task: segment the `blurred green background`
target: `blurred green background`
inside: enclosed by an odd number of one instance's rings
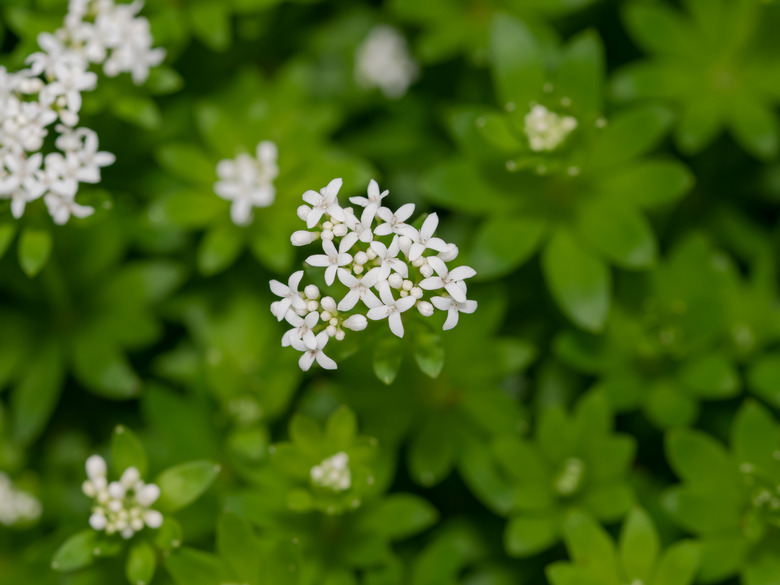
[[[98,132],[101,149],[117,155],[99,185],[81,185],[78,200],[96,207],[96,214],[56,227],[40,201],[15,221],[8,200],[0,200],[0,473],[0,510],[21,490],[41,503],[39,518],[0,523],[0,583],[92,585],[139,581],[181,585],[686,585],[693,583],[780,585],[780,319],[778,281],[780,5],[760,0],[147,0],[142,11],[167,58],[144,85],[101,75],[96,90],[84,94],[82,124]],[[401,344],[375,325],[335,352],[339,370],[300,372],[296,352],[279,344],[285,328],[270,312],[269,279],[285,281],[306,256],[290,243],[303,191],[322,188],[334,177],[343,177],[342,202],[377,179],[393,209],[409,202],[440,217],[439,234],[460,247],[460,260],[478,270],[468,289],[480,307],[451,331],[439,332],[444,319],[419,320]],[[72,534],[89,529],[90,500],[81,493],[86,457],[109,449],[117,424],[132,430],[147,454],[150,479],[171,466],[198,459],[220,465],[220,472],[197,502],[175,513],[182,534],[146,530],[127,543],[118,538],[84,544],[69,552],[77,571],[53,572],[51,557]],[[242,228],[230,222],[229,203],[214,195],[217,162],[253,150],[262,139],[278,144],[276,201]],[[38,33],[59,28],[68,9],[65,0],[1,0],[0,10],[1,65],[16,71],[36,48]],[[407,89],[384,91],[355,75],[360,47],[380,24],[395,28],[417,68]],[[306,470],[342,449],[353,455],[353,487],[341,498],[311,490]],[[578,124],[551,149],[534,149],[526,117],[535,103]]]

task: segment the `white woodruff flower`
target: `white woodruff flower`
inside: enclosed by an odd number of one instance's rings
[[[339,452],[323,461],[318,465],[314,466],[310,471],[310,477],[313,484],[336,492],[347,491],[351,486],[351,472],[349,468],[349,456],[344,452]]]
[[[162,49],[151,49],[152,41],[148,20],[137,15],[144,3],[117,4],[112,0],[71,0],[63,26],[52,34],[44,32],[38,36],[39,51],[28,56],[26,69],[11,74],[0,66],[0,199],[10,199],[12,216],[22,217],[28,203],[42,199],[56,224],[66,224],[72,215],[83,219],[92,214],[95,209],[75,202],[80,183],[97,183],[101,180],[100,169],[115,162],[112,154],[98,151],[98,137],[92,130],[77,127],[82,104],[82,93],[96,89],[98,77],[89,67],[102,64],[104,72],[110,76],[129,71],[138,85],[148,77],[150,67],[160,64],[166,55]],[[54,147],[58,150],[44,155],[45,141],[54,123]]]
[[[11,526],[29,523],[36,521],[40,516],[42,511],[42,507],[40,501],[29,493],[18,488],[5,473],[0,472],[0,525]]]
[[[576,118],[569,116],[563,116],[552,112],[542,105],[536,104],[524,118],[524,131],[528,139],[531,150],[538,152],[551,152],[558,148],[578,125]]]
[[[367,88],[379,88],[386,97],[393,99],[403,96],[418,76],[418,65],[410,55],[405,38],[393,27],[386,25],[378,25],[371,30],[356,52],[355,67],[355,77],[358,84]]]
[[[279,175],[278,160],[278,150],[275,143],[266,140],[259,143],[256,148],[255,158],[243,152],[234,159],[224,159],[217,164],[216,171],[219,180],[214,185],[214,191],[219,197],[232,202],[230,214],[233,222],[237,225],[247,225],[253,220],[253,208],[258,207],[267,207],[273,204],[276,192],[273,182]]]
[[[107,482],[107,467],[104,459],[97,455],[91,455],[86,462],[87,479],[82,485],[83,493],[94,500],[89,521],[90,526],[97,531],[111,535],[117,533],[127,540],[147,526],[153,529],[159,528],[164,520],[162,514],[150,507],[159,499],[160,489],[156,484],[143,482],[140,472],[134,467],[126,468],[118,481]]]
[[[443,329],[451,329],[457,322],[459,313],[470,313],[477,309],[476,301],[468,300],[466,281],[477,273],[468,266],[447,267],[447,263],[457,259],[458,249],[455,244],[445,242],[434,235],[439,221],[436,213],[426,216],[419,230],[406,223],[414,211],[414,204],[407,204],[394,211],[381,205],[387,195],[374,180],[369,185],[366,197],[354,197],[349,200],[363,209],[359,215],[351,208],[341,208],[337,196],[342,184],[341,179],[335,179],[320,191],[308,190],[302,196],[307,205],[299,207],[297,214],[308,228],[292,233],[291,242],[297,246],[318,243],[322,253],[309,255],[304,262],[309,266],[324,269],[324,280],[328,288],[322,291],[312,283],[300,289],[304,271],[296,271],[285,285],[275,280],[270,283],[273,294],[281,298],[271,303],[271,310],[278,320],[286,320],[292,327],[282,336],[282,344],[303,352],[298,364],[306,371],[316,362],[325,369],[336,369],[336,363],[323,352],[330,340],[342,341],[350,331],[363,331],[370,321],[386,320],[391,332],[399,337],[405,335],[404,318],[430,318],[438,309],[447,313]],[[414,307],[418,308],[408,317],[404,316]]]

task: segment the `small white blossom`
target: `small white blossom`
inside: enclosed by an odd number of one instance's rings
[[[464,313],[469,314],[474,312],[477,308],[477,302],[472,300],[467,300],[464,302],[460,303],[449,297],[432,297],[431,302],[437,309],[449,311],[443,327],[445,331],[453,328],[457,325],[459,318],[459,313]]]
[[[303,195],[303,200],[312,206],[311,211],[307,214],[306,224],[309,229],[314,228],[317,224],[322,216],[326,213],[339,221],[344,221],[344,214],[342,208],[338,205],[337,195],[343,183],[342,179],[334,179],[318,193],[312,190],[306,191]]]
[[[466,301],[466,292],[463,283],[464,279],[473,277],[477,273],[473,268],[466,266],[460,266],[449,271],[445,263],[440,258],[432,257],[428,259],[429,265],[433,268],[437,276],[424,279],[420,284],[420,288],[427,290],[435,290],[444,288],[455,301],[462,303]]]
[[[408,225],[404,230],[404,234],[412,240],[412,243],[409,252],[409,259],[413,262],[422,256],[423,252],[427,249],[431,249],[439,252],[443,252],[447,250],[447,244],[440,238],[433,236],[439,222],[438,217],[436,213],[431,213],[425,220],[419,231],[415,230]]]
[[[329,338],[327,333],[324,331],[316,335],[314,348],[307,347],[303,341],[292,340],[292,346],[299,351],[303,352],[299,360],[299,365],[303,371],[308,371],[315,360],[323,369],[337,369],[337,364],[332,359],[323,353],[324,348],[328,342]]]
[[[366,88],[379,88],[386,97],[393,99],[403,96],[418,74],[418,66],[409,53],[405,38],[393,27],[386,25],[378,25],[371,30],[363,42],[358,48],[356,53],[355,74],[357,83]]]
[[[301,295],[298,291],[298,287],[303,277],[303,270],[295,272],[291,275],[288,281],[288,285],[285,285],[275,280],[270,281],[270,287],[272,292],[283,299],[277,304],[277,311],[274,313],[279,321],[283,320],[292,306],[295,309],[305,309],[305,303]]]
[[[36,521],[41,516],[42,508],[40,501],[31,494],[16,487],[6,473],[0,472],[0,524],[6,526],[13,526],[19,524],[24,524]]]
[[[217,165],[216,171],[219,181],[214,184],[214,191],[219,197],[232,202],[231,209],[231,219],[237,225],[248,225],[252,220],[252,210],[256,207],[268,207],[275,201],[275,188],[273,182],[278,176],[279,172],[277,163],[278,151],[275,143],[268,141],[262,141],[257,145],[255,158],[243,152],[234,159],[223,159]]]
[[[311,468],[310,473],[311,480],[315,485],[326,488],[336,492],[347,491],[351,486],[351,473],[349,467],[349,455],[343,452],[339,452],[331,457],[327,458],[318,465]]]
[[[338,250],[331,241],[326,240],[322,242],[324,254],[313,255],[308,257],[305,262],[311,266],[318,267],[325,267],[325,280],[328,285],[332,285],[334,281],[339,267],[344,266],[352,262],[352,256],[344,250],[349,248],[342,242]]]
[[[530,112],[524,117],[524,130],[529,141],[530,149],[536,152],[554,151],[569,135],[578,125],[576,118],[569,116],[562,116],[550,111],[546,107],[537,104],[532,107]]]
[[[393,294],[391,288],[386,282],[379,286],[380,298],[383,304],[381,306],[370,309],[367,314],[367,318],[373,320],[388,319],[389,325],[392,332],[397,336],[402,338],[404,335],[404,329],[401,314],[414,306],[416,302],[415,298],[410,296],[402,297],[396,300]]]

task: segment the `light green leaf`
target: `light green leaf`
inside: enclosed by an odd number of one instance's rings
[[[708,352],[705,356],[686,361],[680,373],[680,381],[698,396],[709,398],[728,398],[738,393],[740,389],[740,382],[735,367],[725,355],[715,352]]]
[[[430,416],[424,421],[417,432],[413,434],[407,455],[409,470],[413,478],[423,486],[433,486],[448,475],[454,463],[456,452],[456,447],[452,435],[452,428],[450,419],[443,416]]]
[[[600,114],[603,106],[602,92],[604,72],[604,49],[601,39],[595,31],[589,30],[574,37],[564,49],[558,69],[556,79],[556,88],[560,94],[570,99],[576,112],[583,114]]]
[[[699,412],[698,402],[688,395],[683,388],[667,380],[662,380],[655,383],[645,397],[644,408],[647,415],[653,423],[662,428],[670,428],[691,425],[696,419]]]
[[[720,101],[711,95],[705,94],[686,104],[680,117],[675,133],[676,142],[683,153],[690,155],[698,153],[711,142],[722,128],[724,114],[723,113]]]
[[[211,276],[226,269],[234,263],[243,249],[244,235],[242,229],[230,223],[223,223],[209,230],[199,245],[197,258],[199,271],[205,276]]]
[[[111,451],[113,468],[116,473],[121,475],[124,470],[130,467],[135,467],[143,478],[146,474],[147,468],[147,459],[145,449],[135,434],[128,428],[119,424],[115,429],[111,441]]]
[[[220,556],[235,574],[238,579],[250,585],[256,585],[259,579],[261,559],[258,555],[259,551],[259,545],[253,529],[247,520],[231,513],[224,513],[219,519],[217,526],[217,550]]]
[[[374,372],[378,379],[389,386],[395,379],[400,368],[403,357],[403,344],[401,339],[389,334],[385,334],[376,341],[374,348],[372,365]]]
[[[164,566],[177,585],[213,585],[227,582],[226,570],[221,560],[213,554],[189,548],[182,548],[165,557]]]
[[[219,466],[207,461],[194,461],[174,466],[161,473],[157,478],[155,482],[160,488],[161,495],[157,505],[163,512],[172,512],[182,508],[192,503],[205,492],[214,481],[220,470]]]
[[[780,429],[771,413],[764,407],[753,400],[746,400],[738,411],[733,423],[731,438],[731,445],[738,464],[748,463],[761,470],[765,471],[775,468],[777,464],[774,454],[780,444]]]
[[[635,107],[618,113],[611,118],[607,126],[595,140],[590,153],[590,160],[589,164],[591,168],[602,169],[622,163],[645,154],[656,146],[664,137],[672,122],[672,116],[669,111],[661,107],[648,105]]]
[[[126,357],[114,340],[107,339],[103,333],[93,329],[85,331],[74,339],[73,348],[74,365],[75,373],[80,382],[96,394],[108,398],[118,400],[125,400],[138,396],[141,388],[141,381],[131,367]]]
[[[200,184],[210,189],[216,180],[215,163],[208,158],[199,147],[189,143],[171,143],[159,147],[155,153],[156,160],[165,169],[186,182]],[[212,197],[218,197],[215,193]]]
[[[503,276],[521,266],[535,253],[547,231],[548,225],[545,220],[533,217],[506,215],[498,215],[484,221],[480,226],[475,236],[473,245],[468,254],[468,264],[477,270],[477,279],[490,280]]]
[[[640,2],[629,3],[624,13],[626,24],[633,38],[646,52],[657,53],[674,58],[689,56],[698,57],[700,50],[694,28],[684,20],[680,12],[660,3]]]
[[[780,407],[780,353],[769,353],[756,359],[750,366],[747,377],[750,388],[757,395],[776,407]]]
[[[669,160],[642,160],[634,164],[616,169],[608,174],[599,177],[598,182],[594,187],[594,191],[616,201],[624,201],[628,204],[632,203],[641,208],[652,208],[668,204],[676,200],[689,191],[694,182],[694,176],[685,166],[677,161]]]
[[[778,120],[773,110],[768,104],[764,104],[749,95],[744,95],[732,102],[729,124],[735,139],[745,150],[760,159],[765,160],[774,157],[778,150]]]
[[[542,254],[542,266],[545,279],[552,295],[565,314],[576,324],[585,329],[595,332],[601,331],[607,319],[611,297],[611,275],[607,266],[575,239],[569,231],[560,229],[553,236]]]
[[[504,536],[505,549],[510,556],[519,557],[529,557],[548,549],[558,541],[560,537],[559,519],[553,511],[543,516],[515,516],[509,519]]]
[[[659,537],[651,517],[648,513],[638,507],[630,512],[625,521],[620,535],[619,546],[619,553],[624,575],[630,581],[638,580],[644,583],[649,583],[649,577],[660,549]]]
[[[678,476],[693,484],[717,489],[723,496],[739,500],[741,496],[741,487],[737,477],[735,465],[721,444],[703,432],[689,429],[676,429],[667,433],[666,442],[666,450],[670,464]]]
[[[649,585],[690,585],[695,581],[699,566],[701,551],[701,547],[698,543],[691,541],[683,541],[674,544],[666,550],[662,556],[654,577]]]
[[[616,552],[612,540],[606,531],[588,515],[576,511],[570,513],[564,524],[563,536],[570,555],[577,565],[590,567],[600,578],[603,585],[619,585],[620,581],[618,576]]]
[[[186,12],[189,16],[194,35],[211,49],[215,51],[224,51],[230,46],[232,35],[230,17],[227,4],[217,1],[197,2],[189,6]]]
[[[426,375],[434,379],[438,377],[444,365],[445,353],[440,333],[421,329],[416,334],[413,341],[413,352],[414,358],[420,370]]]
[[[20,265],[27,276],[31,278],[37,275],[49,259],[52,248],[52,238],[50,232],[46,230],[31,228],[25,228],[19,239],[18,250],[18,256]]]
[[[335,410],[330,416],[326,424],[325,433],[328,440],[336,444],[339,449],[345,448],[351,444],[357,433],[357,419],[353,411],[348,407],[344,405]]]
[[[135,543],[130,549],[127,558],[125,568],[126,577],[131,585],[148,585],[151,581],[155,573],[157,561],[154,549],[146,541],[141,541]]]
[[[410,494],[396,493],[388,496],[365,513],[360,522],[361,528],[371,533],[380,535],[390,540],[399,540],[416,534],[428,528],[436,522],[439,515],[437,511],[429,502],[418,496]]]
[[[0,224],[0,258],[2,258],[8,249],[12,242],[17,230],[16,223],[8,223]]]
[[[15,440],[23,444],[31,442],[43,431],[57,404],[62,388],[64,375],[61,350],[56,340],[44,340],[37,352],[34,353],[27,369],[19,381],[12,394],[10,408],[14,423],[13,435]]]
[[[85,567],[91,564],[94,560],[94,551],[97,534],[93,529],[85,529],[73,535],[64,542],[55,553],[51,565],[54,570],[61,572],[71,571]]]
[[[545,80],[545,66],[543,52],[539,42],[524,22],[508,15],[499,13],[493,19],[490,30],[490,54],[493,77],[500,100],[504,103],[514,103],[521,109],[526,108],[540,93]]]

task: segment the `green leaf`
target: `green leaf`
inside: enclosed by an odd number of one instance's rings
[[[200,184],[210,189],[217,178],[214,168],[216,164],[208,158],[199,147],[188,143],[173,143],[160,146],[155,153],[155,157],[158,163],[164,168],[179,178],[189,183]],[[217,197],[213,192],[212,196]]]
[[[601,198],[593,201],[583,209],[578,222],[579,232],[587,243],[600,253],[622,268],[631,269],[649,268],[655,263],[657,256],[657,243],[651,227],[640,212],[630,206]]]
[[[11,244],[16,233],[17,228],[15,223],[5,223],[0,226],[0,258],[2,258]]]
[[[696,577],[699,566],[701,550],[700,544],[692,541],[683,541],[674,544],[665,551],[661,558],[653,580],[649,585],[691,585]]]
[[[696,359],[686,361],[680,373],[680,381],[698,396],[709,398],[728,398],[738,393],[740,389],[739,377],[734,366],[726,356],[719,353],[706,353],[708,354]]]
[[[439,516],[438,512],[429,502],[418,496],[410,494],[396,493],[388,496],[366,512],[359,522],[362,529],[390,540],[400,540],[421,532],[434,524]]]
[[[675,99],[680,94],[686,91],[691,84],[691,81],[687,64],[673,61],[635,61],[620,69],[612,77],[610,87],[610,93],[617,102],[628,102],[643,99],[664,100]]]
[[[416,481],[425,486],[433,486],[448,475],[454,463],[456,451],[455,442],[452,437],[452,428],[450,420],[442,416],[432,416],[425,419],[417,432],[413,434],[408,452],[408,464],[410,473]]]
[[[700,551],[700,566],[698,578],[701,583],[714,583],[723,581],[729,577],[736,575],[745,565],[749,550],[751,544],[741,535],[709,536],[702,539]],[[665,585],[663,581],[658,580],[654,585]],[[694,552],[690,550],[686,556],[692,557]],[[676,567],[670,567],[669,574],[673,573]]]
[[[774,454],[780,443],[780,429],[769,411],[754,400],[746,400],[737,412],[732,428],[731,445],[738,464],[748,463],[764,471],[774,468],[777,464]]]
[[[23,444],[30,443],[43,431],[57,404],[61,393],[64,377],[61,349],[55,340],[43,340],[39,349],[33,355],[27,369],[19,381],[12,395],[10,408],[14,423],[13,435],[15,440]]]
[[[574,37],[563,51],[556,78],[556,87],[558,92],[572,101],[573,107],[578,113],[589,114],[597,114],[602,111],[603,101],[602,91],[604,72],[604,49],[601,39],[595,31],[589,30]]]
[[[666,442],[666,450],[669,461],[676,474],[693,485],[715,487],[721,495],[737,501],[741,500],[741,486],[738,479],[734,463],[721,444],[704,433],[699,431],[688,429],[676,429],[667,433]]]
[[[611,294],[611,277],[608,267],[598,258],[578,243],[569,231],[560,229],[553,236],[542,254],[542,266],[544,275],[551,293],[562,310],[574,323],[587,330],[597,332],[603,329],[609,310]]]
[[[569,514],[564,525],[563,533],[565,542],[570,555],[576,564],[590,567],[594,573],[598,575],[603,585],[619,585],[620,581],[618,577],[616,553],[611,539],[604,529],[589,516],[576,511]]]
[[[675,132],[676,141],[680,149],[684,154],[691,155],[699,152],[712,141],[721,129],[724,116],[720,101],[713,96],[706,93],[686,103]]]
[[[187,10],[194,35],[211,49],[215,51],[224,51],[230,46],[232,38],[230,16],[226,5],[218,1],[200,2],[191,4]]]
[[[539,218],[508,215],[499,215],[488,219],[481,224],[475,236],[473,245],[468,254],[468,265],[474,267],[480,280],[491,280],[508,274],[526,262],[537,250],[548,230],[548,222]]]
[[[58,549],[55,553],[51,565],[54,570],[61,572],[71,571],[85,567],[91,564],[94,560],[94,551],[97,534],[93,529],[85,529],[69,537]]]
[[[373,369],[375,374],[379,380],[388,385],[392,384],[396,377],[400,368],[403,357],[403,343],[401,339],[389,334],[385,334],[376,341],[373,354]]]
[[[496,114],[486,114],[479,117],[475,122],[478,131],[484,138],[489,143],[497,149],[509,155],[518,151],[523,146],[514,131],[510,119],[506,115]]]
[[[505,549],[510,556],[519,557],[529,557],[546,550],[556,543],[560,537],[560,530],[559,521],[554,512],[544,516],[515,516],[509,519],[504,536]]]
[[[776,407],[780,407],[780,353],[770,353],[756,359],[750,366],[747,377],[750,388],[753,392]]]
[[[734,137],[741,147],[758,158],[765,160],[774,157],[778,151],[778,119],[771,107],[758,101],[750,95],[743,95],[732,103],[730,119],[730,126]]]
[[[217,550],[220,556],[234,573],[240,581],[252,585],[258,583],[261,559],[258,558],[259,544],[252,528],[248,521],[232,513],[225,513],[220,516],[217,526]]]
[[[181,546],[182,540],[182,528],[178,521],[170,516],[165,516],[161,527],[157,529],[154,538],[154,544],[157,549],[168,552]]]
[[[353,411],[348,407],[344,405],[334,411],[330,416],[326,424],[325,434],[329,442],[333,442],[339,450],[347,447],[351,444],[357,433],[357,419]]]
[[[158,106],[152,99],[138,95],[127,94],[119,97],[110,103],[114,114],[119,118],[147,130],[153,130],[158,128],[161,124],[163,119],[162,114]]]
[[[444,365],[445,353],[440,333],[426,330],[419,330],[415,336],[413,342],[413,352],[414,358],[420,370],[426,375],[434,379],[438,377]]]
[[[607,126],[593,144],[590,154],[590,167],[596,169],[602,169],[622,163],[645,154],[657,145],[664,137],[672,122],[672,114],[667,110],[657,106],[639,106],[619,113],[610,119]]]
[[[154,549],[145,541],[141,541],[136,543],[131,547],[127,557],[125,568],[126,577],[131,585],[148,585],[151,581],[155,573],[157,560]]]
[[[630,582],[638,580],[644,583],[649,583],[649,577],[660,549],[659,537],[651,517],[643,509],[635,508],[630,513],[624,523],[619,542],[619,553],[624,575]]]
[[[770,549],[764,551],[760,554],[750,559],[744,568],[742,575],[745,585],[766,585],[780,582],[780,559],[774,550]]]
[[[662,428],[668,428],[691,425],[696,419],[699,412],[698,403],[686,393],[684,389],[667,380],[661,380],[654,384],[646,396],[644,406],[647,415],[653,423]]]
[[[46,230],[31,228],[25,228],[20,237],[18,247],[18,256],[20,265],[27,276],[31,278],[37,275],[49,259],[52,248],[52,238],[50,232]]]
[[[177,585],[212,585],[226,583],[227,576],[224,565],[220,559],[212,554],[188,548],[182,548],[166,557],[164,563],[165,568]]]
[[[234,263],[243,249],[244,235],[242,229],[230,223],[225,223],[217,226],[208,231],[199,246],[197,258],[199,271],[205,276],[211,276],[226,269]]]
[[[147,471],[147,459],[145,449],[135,434],[128,428],[119,424],[115,429],[111,441],[111,448],[112,462],[114,470],[117,474],[121,475],[124,470],[130,467],[134,467],[139,471],[141,476],[144,477]]]
[[[540,95],[545,79],[545,67],[543,51],[538,41],[524,22],[508,15],[499,13],[493,19],[490,30],[490,55],[494,82],[500,100],[504,103],[514,103],[521,109],[525,108]]]
[[[626,24],[633,38],[646,52],[657,53],[674,58],[679,58],[683,56],[699,56],[701,49],[697,43],[698,39],[692,26],[684,21],[679,11],[673,9],[663,4],[643,1],[628,4],[624,13]]]
[[[488,214],[495,215],[517,204],[510,195],[506,195],[487,181],[477,166],[465,159],[456,159],[438,165],[424,177],[422,187],[428,200],[443,207],[473,214]]]
[[[669,160],[642,160],[634,164],[619,168],[599,178],[593,190],[611,199],[635,205],[641,208],[652,208],[668,204],[678,199],[690,190],[694,183],[694,178],[691,172],[682,164],[677,161]]]
[[[161,473],[155,482],[160,488],[161,495],[157,505],[163,512],[173,512],[190,504],[203,494],[213,482],[220,470],[219,466],[207,461],[193,461],[172,467]]]
[[[108,398],[119,400],[125,400],[138,396],[141,388],[141,381],[131,367],[126,357],[114,340],[107,339],[102,331],[97,331],[93,328],[85,331],[75,337],[73,345],[74,369],[78,380],[96,394]]]

